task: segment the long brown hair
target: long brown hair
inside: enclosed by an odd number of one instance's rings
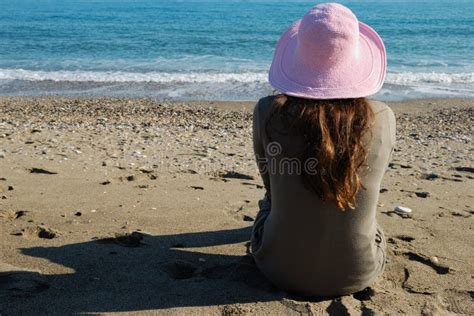
[[[280,94],[274,98],[272,111],[266,123],[266,134],[271,139],[272,132],[277,124],[273,124],[277,120],[282,123],[286,133],[301,137],[306,147],[299,155],[300,162],[311,158],[316,160],[315,170],[310,173],[302,168],[303,183],[311,190],[320,196],[323,200],[335,203],[340,210],[354,209],[356,204],[356,194],[363,186],[360,175],[360,170],[367,160],[367,151],[362,141],[363,136],[369,131],[374,119],[373,111],[365,98],[329,100],[315,100],[303,99]]]

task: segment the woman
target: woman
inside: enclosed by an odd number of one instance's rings
[[[310,296],[333,296],[350,294],[370,286],[383,271],[385,262],[385,239],[376,222],[376,208],[381,181],[395,144],[395,120],[393,112],[383,103],[364,99],[381,89],[386,71],[386,55],[383,42],[374,30],[359,21],[348,8],[338,4],[320,4],[313,8],[287,30],[279,40],[269,74],[269,82],[283,94],[261,99],[254,110],[254,148],[258,165],[266,190],[266,197],[259,202],[260,210],[255,221],[252,236],[252,252],[258,266],[270,281],[284,290]]]

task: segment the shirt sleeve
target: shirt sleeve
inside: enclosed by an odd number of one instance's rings
[[[389,161],[391,161],[396,142],[396,119],[394,114],[392,110],[389,107],[388,114],[388,123],[390,135],[391,145],[391,151],[389,157]]]
[[[260,113],[261,101],[258,102],[254,109],[253,116],[253,147],[258,169],[260,173],[264,186],[266,190],[266,196],[270,197],[270,181],[268,169],[267,158],[266,158],[264,146],[261,135],[261,128]]]

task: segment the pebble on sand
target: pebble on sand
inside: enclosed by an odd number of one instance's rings
[[[57,172],[51,171],[45,169],[39,168],[33,168],[29,169],[30,171],[30,173],[41,174],[47,174],[52,175],[57,174]]]
[[[423,192],[415,192],[415,193],[417,197],[426,198],[430,196],[430,193],[425,191],[421,191]]]
[[[440,176],[440,175],[434,172],[430,172],[432,173],[424,174],[423,177],[425,180],[431,180],[431,181],[436,179],[441,177]]]
[[[413,211],[410,208],[402,206],[397,206],[394,208],[394,212],[401,213],[410,213]]]

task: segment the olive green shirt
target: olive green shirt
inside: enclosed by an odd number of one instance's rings
[[[376,210],[382,178],[386,170],[395,142],[395,117],[391,109],[382,102],[370,101],[375,117],[375,122],[365,141],[368,151],[368,167],[361,172],[362,182],[365,188],[358,191],[356,209],[342,211],[331,203],[322,201],[317,195],[305,187],[295,165],[291,168],[286,152],[295,153],[303,147],[302,141],[283,133],[272,134],[271,144],[266,134],[265,124],[272,107],[273,97],[267,97],[260,100],[254,111],[253,137],[255,153],[264,184],[271,197],[271,210],[264,223],[263,236],[258,248],[253,253],[257,265],[269,280],[277,286],[285,290],[311,296],[326,296],[350,294],[370,286],[383,270],[385,262],[385,241],[382,231],[378,228],[376,220]],[[285,172],[274,172],[276,169]]]

